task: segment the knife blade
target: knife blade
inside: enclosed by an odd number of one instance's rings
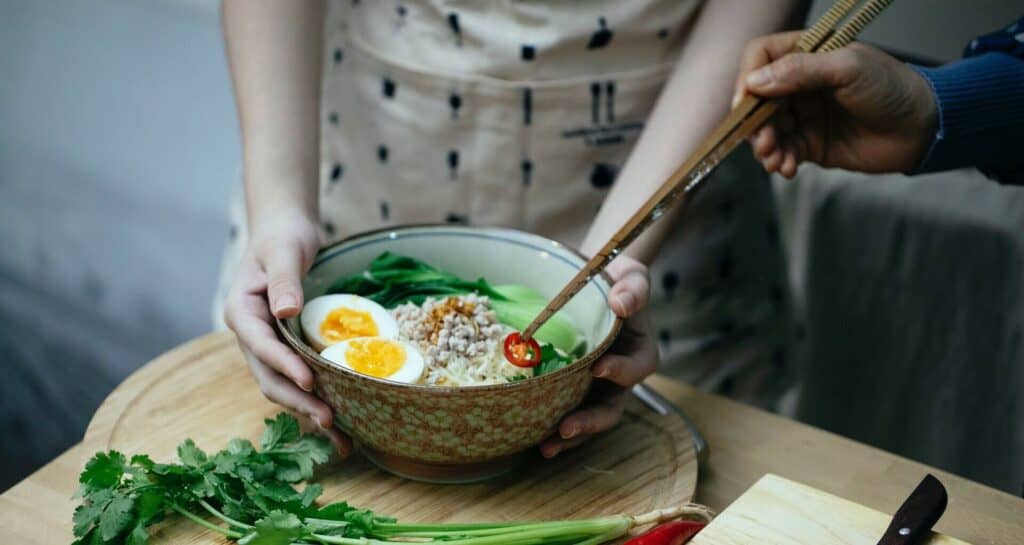
[[[928,473],[895,513],[887,529],[876,545],[912,545],[922,543],[929,534],[932,528],[942,515],[947,505],[947,492],[939,480]]]
[[[654,411],[663,417],[669,414],[675,414],[680,417],[690,434],[694,445],[694,449],[698,462],[702,464],[706,462],[709,450],[707,442],[691,418],[677,405],[673,403],[656,391],[642,383],[638,383],[631,388],[632,394]]]

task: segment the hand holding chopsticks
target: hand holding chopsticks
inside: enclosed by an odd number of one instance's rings
[[[537,329],[584,287],[593,276],[597,275],[631,243],[670,208],[682,201],[687,194],[696,189],[712,170],[744,140],[768,120],[778,108],[778,101],[746,96],[730,113],[640,208],[576,274],[519,336],[523,342],[529,341]],[[890,4],[892,0],[869,0],[848,17],[852,9],[863,2],[859,0],[839,0],[810,28],[805,31],[796,45],[795,51],[811,53],[832,51],[850,43],[860,31]]]
[[[785,97],[784,106],[750,138],[755,157],[760,160],[765,170],[789,178],[795,176],[799,165],[807,162],[830,168],[869,173],[907,172],[918,170],[957,154],[944,153],[935,148],[940,118],[940,101],[927,73],[899,60],[872,46],[858,43],[831,53],[789,54],[800,33],[788,32],[766,36],[752,41],[743,54],[737,86],[737,96],[747,92],[762,97]],[[971,84],[1000,86],[991,80],[985,79]],[[987,97],[1000,91],[992,88]]]

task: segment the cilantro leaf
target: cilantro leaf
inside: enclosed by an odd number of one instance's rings
[[[77,507],[74,512],[72,520],[74,525],[73,530],[75,536],[82,537],[86,535],[91,527],[98,523],[100,517],[113,497],[111,490],[100,490],[90,495],[87,500]]]
[[[185,466],[194,467],[202,467],[207,461],[207,457],[206,453],[197,447],[194,443],[192,439],[187,439],[177,447],[177,453],[180,460]]]
[[[132,512],[135,503],[134,499],[129,496],[121,495],[112,499],[100,517],[98,526],[101,538],[105,541],[111,541],[132,524],[134,518]]]
[[[154,490],[150,490],[140,494],[136,503],[137,509],[137,518],[140,524],[148,524],[156,522],[162,518],[164,511],[164,496],[160,491]]]
[[[147,455],[133,455],[128,464],[124,469],[125,473],[133,479],[137,481],[142,481],[147,480],[147,475],[152,469],[155,464]]]
[[[201,480],[201,474],[197,469],[175,464],[155,464],[149,473],[149,477],[151,481],[161,486],[166,492],[167,497],[179,501],[188,502],[192,500],[192,489],[197,481]]]
[[[125,545],[147,545],[149,535],[145,525],[140,522],[132,529],[125,542]]]
[[[260,446],[261,450],[270,450],[278,447],[279,445],[295,441],[299,438],[300,434],[299,426],[297,420],[289,414],[283,412],[278,414],[275,419],[265,419],[264,422],[267,426],[260,441]]]
[[[378,516],[372,510],[355,508],[343,501],[327,505],[316,511],[314,518],[348,523],[344,535],[348,537],[362,537],[371,533],[377,523],[386,522],[395,522],[394,518],[390,517]]]
[[[140,455],[133,455],[130,460],[130,464],[137,467],[148,470],[152,468],[155,464],[149,456],[144,454]]]
[[[288,461],[277,464],[275,469],[274,478],[287,483],[296,483],[303,480],[303,470],[298,464]]]
[[[293,483],[312,478],[314,465],[324,463],[329,459],[332,449],[329,441],[324,437],[308,434],[302,436],[295,442],[288,445],[286,449],[281,449],[270,455],[278,464],[276,478],[286,482]]]
[[[274,511],[257,521],[253,530],[239,540],[239,545],[289,545],[298,538],[302,537],[304,533],[302,521],[294,514],[283,511]]]
[[[533,367],[533,376],[536,377],[549,373],[562,368],[572,363],[574,360],[570,357],[564,355],[555,348],[553,344],[541,343],[541,363]]]
[[[246,439],[236,438],[229,441],[227,452],[231,454],[242,456],[251,456],[255,451],[255,449],[251,442]]]
[[[283,508],[286,504],[291,502],[298,503],[300,496],[291,486],[286,483],[279,481],[269,481],[260,484],[250,483],[245,483],[245,489],[249,499],[265,512],[269,512]]]
[[[113,450],[106,453],[96,453],[86,464],[79,478],[81,485],[80,494],[85,495],[94,491],[111,488],[119,484],[124,473],[126,462],[124,455],[119,452]]]
[[[344,521],[347,513],[358,510],[350,505],[346,502],[342,501],[326,505],[317,510],[315,518],[338,521]]]
[[[304,521],[307,532],[323,535],[349,537],[348,530],[349,523],[341,521],[334,521],[314,519],[307,519]]]
[[[318,497],[323,493],[323,489],[321,485],[317,484],[308,484],[304,489],[300,495],[299,501],[304,508],[310,508]]]

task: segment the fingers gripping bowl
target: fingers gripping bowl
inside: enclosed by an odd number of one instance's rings
[[[585,348],[573,363],[540,376],[481,386],[446,386],[400,383],[363,374],[324,358],[306,340],[299,317],[277,322],[283,337],[311,367],[316,377],[316,394],[333,408],[337,425],[355,439],[367,457],[390,472],[415,479],[445,482],[465,482],[491,477],[512,468],[517,459],[553,431],[562,417],[582,401],[591,383],[590,365],[609,347],[622,325],[606,301],[611,284],[607,276],[596,277],[563,309],[584,337]],[[580,255],[558,243],[539,236],[513,230],[446,226],[415,226],[359,234],[321,250],[302,284],[307,301],[325,294],[337,279],[360,274],[379,256],[386,252],[412,257],[466,279],[484,279],[491,284],[522,284],[550,298],[586,263]]]

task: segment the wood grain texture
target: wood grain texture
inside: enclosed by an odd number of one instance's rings
[[[770,474],[763,477],[723,512],[691,541],[691,545],[759,545],[767,543],[775,545],[876,545],[888,525],[892,516],[798,483]],[[967,545],[962,541],[933,532],[921,545]]]
[[[686,385],[661,377],[652,377],[647,383],[688,412],[708,439],[711,448],[708,463],[701,466],[696,500],[721,511],[766,474],[773,473],[845,498],[884,513],[893,513],[925,474],[931,472],[940,478],[949,492],[950,504],[936,528],[941,532],[978,545],[1020,545],[1024,540],[1024,500],[907,459],[717,396],[702,393]],[[39,544],[69,544],[73,502],[71,498],[80,468],[92,453],[103,447],[102,439],[110,437],[132,400],[144,394],[158,376],[182,362],[205,358],[212,353],[236,351],[232,335],[220,333],[198,339],[158,358],[134,374],[115,390],[96,414],[83,441],[0,496],[0,543]],[[218,398],[259,396],[247,373],[241,373],[230,387],[217,393]],[[203,381],[202,375],[179,386],[182,392]],[[561,498],[562,503],[585,504],[589,498]]]

